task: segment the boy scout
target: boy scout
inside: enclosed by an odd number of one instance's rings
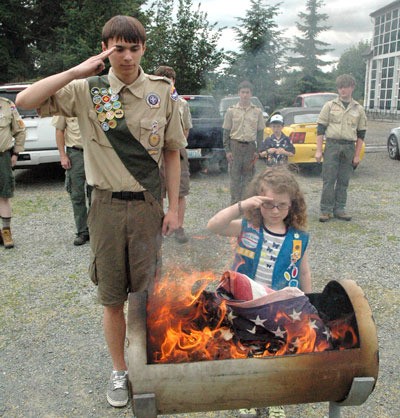
[[[65,175],[65,184],[67,192],[69,193],[72,205],[75,223],[77,231],[74,241],[75,246],[84,245],[89,239],[89,235],[87,223],[87,217],[88,209],[86,200],[86,196],[90,197],[90,186],[87,186],[88,193],[86,193],[86,179],[84,166],[83,145],[77,118],[68,118],[61,116],[54,116],[52,122],[56,129],[56,141],[60,156],[61,166],[66,170]]]
[[[12,212],[10,200],[13,196],[15,184],[12,168],[16,163],[18,158],[18,154],[24,150],[25,138],[26,136],[24,123],[19,114],[14,103],[5,98],[0,97],[0,216],[2,220],[2,228],[0,231],[0,245],[4,245],[4,249],[9,249],[14,247],[14,243],[11,232],[11,216]]]
[[[146,48],[146,35],[142,24],[135,18],[128,16],[115,16],[105,23],[102,33],[102,48],[103,52],[68,70],[39,81],[18,95],[17,100],[18,105],[25,108],[40,107],[41,116],[59,114],[69,117],[77,116],[83,140],[86,174],[88,183],[94,187],[88,219],[90,242],[93,257],[90,272],[91,278],[98,286],[98,296],[100,303],[104,305],[104,327],[105,337],[112,360],[113,368],[107,392],[107,400],[113,406],[118,407],[126,405],[128,401],[127,367],[124,356],[124,346],[126,327],[123,307],[127,297],[127,293],[149,289],[160,267],[161,234],[171,234],[177,227],[179,176],[180,171],[179,150],[187,145],[181,126],[177,96],[171,93],[170,83],[162,78],[145,74],[139,64]],[[165,216],[160,205],[160,183],[159,168],[164,158],[169,207]],[[107,57],[112,65],[107,77],[93,77],[105,68],[104,61]]]
[[[323,107],[318,118],[317,135],[317,148],[315,156],[317,162],[321,162],[323,138],[325,135],[326,139],[322,169],[323,186],[320,203],[320,222],[328,222],[333,216],[340,220],[349,221],[353,218],[346,212],[347,190],[353,169],[358,166],[360,159],[360,154],[366,133],[367,119],[363,107],[351,97],[355,87],[355,80],[352,75],[343,74],[336,79],[336,84],[338,91],[339,97],[326,103]]]
[[[238,87],[239,102],[227,110],[223,124],[223,138],[226,155],[228,161],[231,165],[230,172],[230,177],[231,205],[243,199],[246,187],[253,177],[255,169],[255,161],[257,157],[257,144],[261,144],[265,125],[262,112],[259,108],[252,104],[251,100],[253,85],[247,81],[243,81]]]

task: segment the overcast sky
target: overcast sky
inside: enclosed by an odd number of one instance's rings
[[[340,56],[345,50],[363,40],[371,40],[373,32],[373,19],[368,15],[393,1],[387,0],[340,0],[330,1],[326,0],[324,6],[319,9],[319,13],[326,13],[329,17],[325,24],[332,27],[327,31],[323,32],[318,39],[329,44],[335,50],[326,56],[326,60],[338,60]],[[246,10],[250,8],[250,0],[199,0],[202,11],[207,12],[209,23],[218,22],[218,27],[230,27],[239,25],[238,17],[245,17]],[[300,11],[305,12],[306,0],[282,0],[281,13],[275,18],[279,29],[284,30],[283,35],[288,38],[299,34],[295,26]],[[237,45],[234,39],[234,32],[230,29],[225,29],[219,43],[219,47],[229,50],[237,50]],[[275,5],[280,1],[265,1],[269,5]],[[197,7],[198,2],[194,0],[193,4]]]

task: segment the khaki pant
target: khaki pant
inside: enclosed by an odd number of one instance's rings
[[[321,196],[320,207],[321,213],[332,214],[332,212],[344,212],[347,200],[347,190],[351,176],[353,172],[353,168],[352,163],[355,150],[355,143],[350,141],[331,140],[327,138],[324,154],[322,169],[323,188]]]
[[[230,147],[233,157],[233,161],[230,166],[230,179],[231,205],[245,198],[246,188],[254,176],[255,168],[255,162],[254,157],[256,150],[256,142],[242,143],[234,140],[230,140]]]
[[[145,200],[121,200],[112,198],[111,192],[94,189],[92,193],[92,202],[89,212],[88,221],[92,254],[92,260],[90,268],[90,276],[93,282],[98,285],[98,301],[105,306],[114,306],[119,305],[126,301],[128,293],[147,290],[152,284],[161,264],[161,227],[164,214],[160,205],[149,192],[144,192]]]

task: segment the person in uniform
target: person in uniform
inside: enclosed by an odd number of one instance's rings
[[[322,172],[323,186],[320,203],[320,222],[328,222],[333,216],[340,220],[349,221],[353,218],[346,211],[347,191],[351,175],[360,162],[360,154],[366,133],[367,119],[363,107],[351,97],[355,87],[355,79],[352,75],[342,74],[336,80],[339,97],[326,103],[323,107],[318,118],[317,133],[317,149],[315,155],[317,163],[322,161],[322,147],[324,135],[326,139],[323,157]]]
[[[150,291],[159,272],[161,261],[160,249],[163,235],[170,235],[178,226],[178,200],[180,169],[179,150],[187,145],[182,128],[179,111],[178,96],[166,79],[144,73],[140,65],[141,60],[146,48],[146,33],[140,21],[131,16],[115,16],[105,23],[102,32],[102,52],[70,69],[36,82],[18,95],[16,103],[23,108],[40,108],[41,116],[62,115],[66,117],[77,117],[83,142],[87,183],[93,187],[92,196],[88,219],[92,257],[89,276],[98,287],[98,300],[104,307],[104,332],[113,367],[107,391],[107,400],[114,407],[126,406],[129,398],[127,368],[124,352],[126,329],[124,306],[129,292]],[[160,165],[164,161],[169,206],[165,215],[161,206]],[[105,69],[104,61],[108,57],[111,67],[107,76],[96,76]]]
[[[230,182],[231,204],[236,203],[244,198],[246,187],[252,179],[255,171],[255,162],[257,158],[257,144],[261,144],[265,125],[262,112],[258,107],[252,104],[251,99],[253,87],[251,83],[247,81],[243,81],[238,87],[239,102],[228,109],[225,115],[223,125],[223,141],[227,159],[230,165]]]
[[[17,161],[19,153],[23,151],[26,137],[25,125],[19,114],[15,104],[7,98],[0,97],[0,216],[2,220],[2,228],[0,231],[0,243],[6,249],[14,248],[14,243],[11,231],[11,215],[12,217],[11,199],[14,195],[15,181],[12,169],[15,165]]]
[[[65,182],[66,190],[70,195],[77,232],[74,241],[74,246],[79,246],[85,244],[89,239],[89,235],[87,223],[88,206],[90,203],[90,186],[86,187],[86,181],[83,152],[83,146],[77,117],[67,118],[63,116],[54,116],[52,122],[56,129],[56,141],[60,156],[61,165],[66,171],[65,173],[66,177]],[[88,205],[86,198],[88,195]]]
[[[174,236],[178,243],[185,243],[190,239],[185,232],[183,225],[186,208],[186,197],[189,193],[190,187],[189,176],[190,178],[190,172],[188,156],[186,149],[184,148],[180,150],[180,161],[181,171],[178,206],[178,229],[176,230]],[[186,100],[180,97],[179,100],[181,120],[185,137],[188,138],[189,132],[192,127],[192,120],[189,106]],[[174,89],[176,78],[176,72],[172,67],[166,66],[159,66],[154,74],[158,76],[163,76],[168,78],[172,83],[172,88]]]

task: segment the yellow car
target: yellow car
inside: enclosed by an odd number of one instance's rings
[[[281,114],[284,121],[284,126],[282,132],[291,139],[291,141],[295,147],[296,151],[295,155],[293,157],[289,157],[289,163],[296,164],[315,164],[316,162],[315,158],[317,129],[317,121],[321,108],[305,108],[293,107],[291,108],[283,108],[274,112],[271,116],[275,114]],[[267,121],[267,126],[264,130],[264,140],[272,135],[272,130],[269,126]],[[365,149],[364,143],[360,155],[360,161],[364,157]]]

